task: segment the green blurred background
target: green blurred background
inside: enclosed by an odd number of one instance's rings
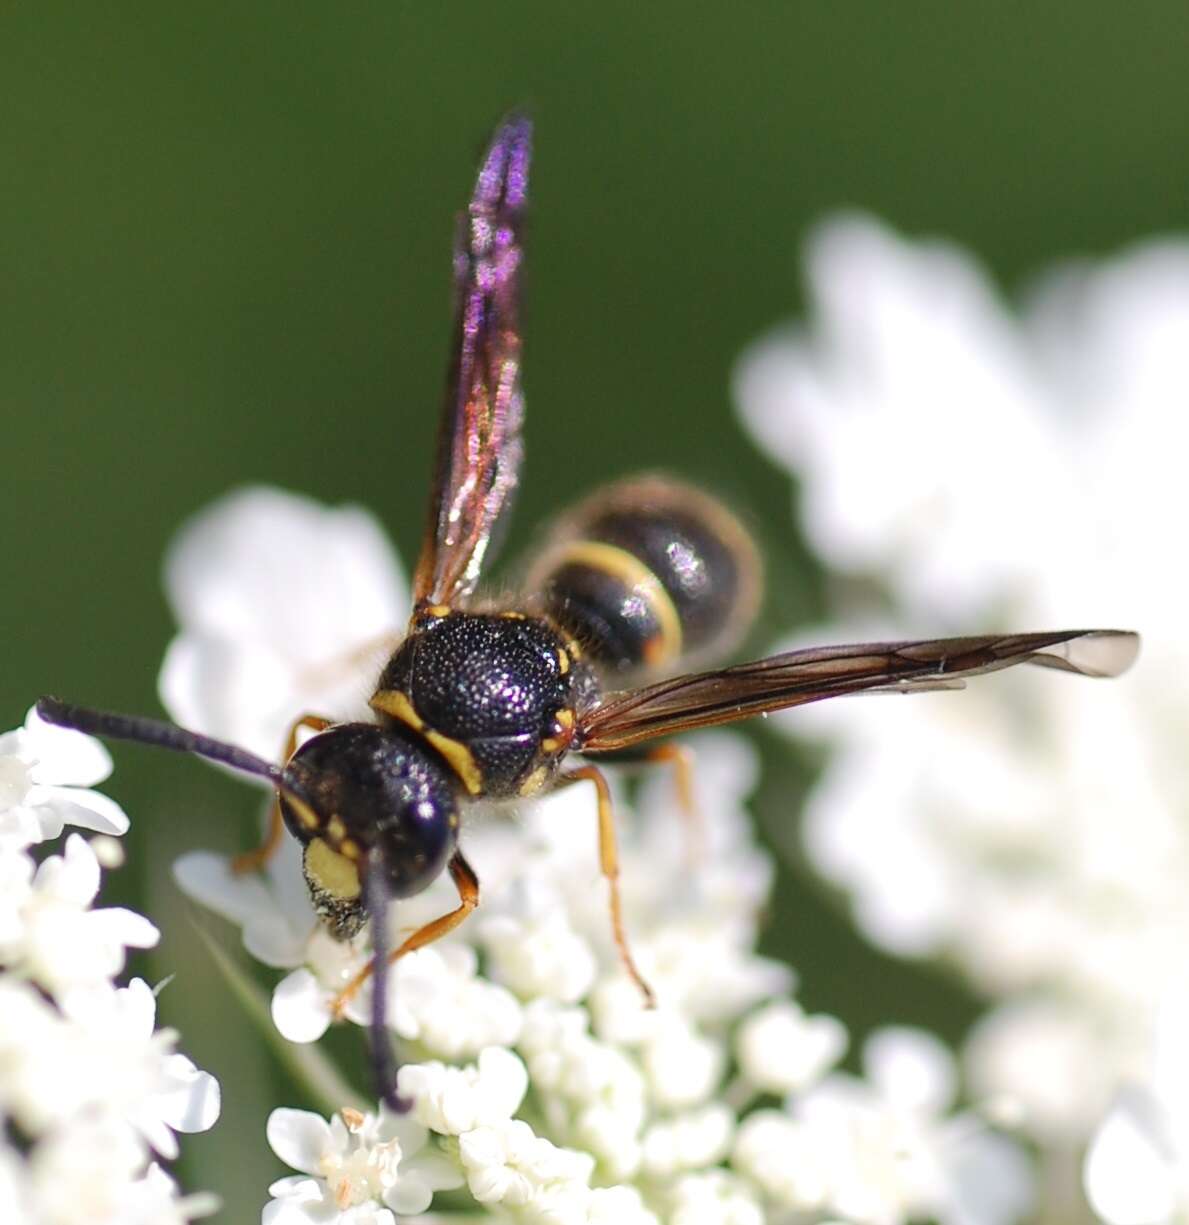
[[[1188,10],[1182,5],[543,4],[239,3],[2,6],[0,17],[2,303],[0,310],[2,727],[18,724],[32,698],[47,690],[115,708],[156,712],[155,672],[172,628],[159,588],[159,558],[181,519],[238,483],[268,482],[373,508],[409,559],[418,537],[448,332],[450,216],[466,197],[478,148],[503,110],[525,104],[537,118],[527,319],[528,469],[512,546],[577,490],[640,467],[668,467],[719,488],[755,523],[772,570],[772,594],[755,644],[825,612],[821,581],[790,520],[788,481],[750,448],[733,421],[727,378],[741,346],[800,308],[798,245],[812,220],[841,205],[868,207],[909,231],[944,232],[975,248],[1008,289],[1054,256],[1108,251],[1143,234],[1189,227]],[[108,895],[151,910],[166,932],[147,974],[181,973],[161,999],[164,1019],[183,1028],[186,1048],[224,1081],[225,1123],[187,1145],[184,1182],[225,1193],[224,1221],[253,1220],[278,1165],[265,1150],[262,1125],[269,1103],[295,1102],[214,976],[167,875],[181,849],[245,845],[259,796],[197,765],[125,747],[109,789],[133,815],[129,864]],[[795,864],[782,879],[769,946],[798,965],[808,1006],[838,1011],[858,1033],[877,1020],[920,1021],[956,1035],[974,1006],[937,973],[889,964],[864,950]],[[768,771],[757,809],[768,833],[789,829],[812,763],[761,737]]]

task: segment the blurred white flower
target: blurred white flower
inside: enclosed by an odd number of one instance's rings
[[[617,795],[624,916],[636,958],[660,1002],[650,1011],[621,965],[611,935],[605,883],[598,872],[595,798],[571,787],[525,804],[513,820],[500,811],[468,811],[461,839],[483,885],[480,914],[434,945],[400,960],[389,978],[388,1023],[402,1041],[401,1093],[413,1100],[412,1120],[466,1185],[450,1202],[522,1222],[751,1225],[782,1206],[762,1180],[726,1167],[741,1123],[759,1093],[788,1092],[787,1120],[829,1075],[847,1040],[833,1018],[806,1016],[791,999],[792,972],[753,952],[773,869],[752,838],[744,802],[756,775],[753,754],[731,736],[708,735],[697,741],[699,802],[704,815],[699,864],[690,871],[688,835],[669,776],[646,779],[633,806]],[[219,640],[196,667],[179,665],[177,647],[166,661],[161,688],[174,716],[203,730],[277,756],[286,718],[319,705],[306,681],[310,652],[333,690],[332,661],[341,660],[362,698],[372,677],[359,667],[358,643],[405,621],[395,561],[377,557],[375,530],[365,521],[366,547],[351,546],[361,520],[277,493],[258,491],[230,498],[201,517],[172,555],[171,587],[187,643],[199,626]],[[238,878],[214,855],[189,855],[177,865],[178,880],[195,898],[242,925],[245,945],[260,961],[288,972],[273,996],[273,1020],[294,1041],[315,1041],[328,1026],[332,998],[369,957],[368,934],[338,945],[313,923],[291,847],[260,878]],[[268,1225],[326,1222],[375,1225],[430,1202],[397,1201],[411,1150],[404,1137],[285,1111],[273,1115],[272,1147],[303,1175],[274,1184]],[[944,1139],[947,1101],[931,1105],[917,1145],[937,1177],[924,1199],[898,1184],[886,1205],[872,1183],[863,1202],[873,1221],[899,1221],[928,1212],[964,1225],[957,1186],[948,1200],[949,1152],[930,1147]],[[457,898],[448,879],[392,909],[392,936],[455,908]],[[339,597],[352,591],[379,616],[361,627],[358,611],[335,622]],[[821,1211],[841,1211],[849,1190],[839,1176],[817,1198]],[[371,1017],[368,982],[347,1007],[346,1019],[365,1026]],[[346,532],[338,554],[308,542]],[[318,632],[314,643],[297,630],[307,609]],[[281,542],[286,564],[254,555]],[[858,1127],[871,1111],[865,1099],[852,1113]],[[1008,1222],[1008,1212],[979,1219]]]
[[[779,1001],[768,1005],[749,1016],[738,1032],[736,1044],[741,1073],[758,1089],[776,1095],[784,1095],[804,1088],[816,1082],[843,1056],[847,1041],[846,1030],[837,1019],[829,1016],[807,1017],[798,1006],[790,1001]]]
[[[329,510],[304,497],[268,488],[248,488],[228,496],[194,518],[179,535],[166,561],[166,590],[181,630],[168,649],[158,683],[163,702],[180,724],[230,741],[269,759],[279,755],[291,722],[308,710],[339,717],[365,716],[370,683],[408,616],[408,590],[382,531],[370,514],[356,506]]]
[[[84,734],[45,723],[31,707],[23,727],[0,734],[0,845],[19,848],[58,837],[66,824],[117,836],[127,831],[128,819],[117,803],[91,788],[111,775],[112,760],[101,743]]]
[[[1182,969],[1181,976],[1172,980],[1157,1016],[1150,1060],[1146,1069],[1137,1071],[1133,1080],[1119,1088],[1107,1114],[1094,1137],[1087,1156],[1085,1179],[1088,1198],[1097,1214],[1112,1225],[1131,1225],[1184,1220],[1189,1199],[1189,982]]]
[[[68,835],[63,851],[35,863],[26,845],[59,834],[65,822],[118,834],[128,827],[123,813],[105,797],[81,788],[106,776],[111,765],[103,748],[86,736],[51,728],[31,714],[24,728],[0,736],[0,779],[13,783],[15,760],[34,780],[0,819],[24,807],[20,837],[0,836],[0,1121],[0,1219],[18,1225],[178,1225],[214,1210],[218,1203],[210,1196],[180,1197],[176,1186],[152,1161],[153,1153],[169,1159],[179,1155],[175,1133],[209,1129],[219,1114],[219,1086],[176,1050],[177,1033],[155,1027],[156,1004],[152,990],[139,978],[120,988],[112,981],[124,968],[125,949],[151,947],[158,940],[157,928],[142,916],[124,908],[91,909],[101,885],[101,865],[122,858],[100,842],[100,856],[79,834]]]
[[[0,856],[0,879],[4,887],[0,899],[0,960],[9,972],[35,980],[44,990],[59,997],[69,989],[106,983],[123,970],[126,948],[152,948],[160,936],[154,925],[136,912],[118,907],[90,909],[100,887],[100,865],[88,842],[74,833],[67,838],[63,855],[49,855],[36,868],[28,856],[15,853]]]
[[[1158,1015],[1189,944],[1189,780],[1183,747],[1189,706],[1177,681],[1189,667],[1189,570],[1177,563],[1189,497],[1181,466],[1189,448],[1189,244],[1154,242],[1109,261],[1061,267],[1038,282],[1015,320],[972,259],[944,243],[905,242],[875,222],[851,216],[828,224],[811,240],[808,257],[811,324],[762,341],[743,361],[735,382],[745,421],[768,450],[797,473],[802,517],[813,544],[836,571],[879,579],[895,599],[895,613],[875,624],[870,607],[846,607],[864,638],[1101,624],[1142,630],[1145,654],[1134,674],[1107,686],[1021,672],[978,681],[962,696],[824,704],[785,720],[787,729],[828,736],[836,751],[807,809],[806,848],[820,872],[850,891],[858,922],[871,940],[902,955],[945,955],[1005,1004],[976,1033],[968,1055],[977,1092],[1014,1099],[1026,1124],[1059,1153],[1087,1140],[1119,1090],[1151,1059]],[[1100,1180],[1095,1204],[1120,1225],[1127,1213],[1105,1210]],[[1185,1181],[1171,1198],[1189,1214]],[[1137,1198],[1152,1184],[1131,1178]]]

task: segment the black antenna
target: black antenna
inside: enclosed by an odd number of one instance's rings
[[[163,721],[102,711],[66,703],[52,697],[41,697],[36,706],[38,715],[48,723],[102,737],[130,741],[193,754],[228,765],[239,771],[268,779],[275,788],[289,793],[305,804],[313,806],[303,787],[285,770],[241,748]]]
[[[412,1108],[412,1102],[399,1096],[397,1089],[397,1062],[394,1056],[392,1041],[387,1032],[387,990],[390,968],[389,961],[388,914],[390,895],[386,879],[382,852],[374,845],[369,853],[362,883],[364,907],[371,919],[373,949],[371,1022],[370,1033],[373,1079],[383,1102],[395,1113],[405,1114]]]

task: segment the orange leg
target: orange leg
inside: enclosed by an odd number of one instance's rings
[[[642,993],[647,1007],[655,1007],[655,994],[637,968],[630,952],[623,925],[619,883],[619,867],[614,816],[609,787],[603,774],[596,767],[587,765],[567,772],[559,776],[558,785],[568,785],[576,782],[590,780],[596,788],[599,829],[600,869],[608,882],[611,919],[614,938],[623,965]]]
[[[448,868],[459,894],[460,904],[456,909],[426,924],[407,937],[402,944],[389,955],[389,964],[393,963],[406,954],[430,944],[443,937],[462,923],[479,904],[479,882],[475,873],[460,852],[456,851],[449,861]],[[370,961],[359,971],[335,998],[331,1006],[332,1015],[338,1020],[346,1006],[373,973],[373,965]]]
[[[687,841],[685,858],[688,867],[695,870],[702,861],[705,853],[705,823],[695,795],[694,776],[694,754],[688,747],[675,742],[667,742],[650,748],[645,755],[647,761],[654,763],[672,764],[679,806],[686,829]]]
[[[280,845],[284,830],[279,794],[271,805],[268,829],[261,845],[254,849],[235,856],[231,862],[232,873],[239,875],[258,870],[270,860]],[[282,761],[286,764],[296,751],[298,731],[306,726],[315,732],[326,730],[333,721],[320,716],[306,714],[294,722],[290,728]]]

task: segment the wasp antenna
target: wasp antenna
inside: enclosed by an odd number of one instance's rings
[[[109,739],[125,740],[197,755],[229,766],[242,772],[266,778],[278,789],[296,794],[299,799],[306,799],[301,789],[281,768],[241,748],[163,721],[102,711],[67,703],[52,697],[42,697],[36,705],[37,713],[45,722]]]
[[[532,122],[523,112],[513,111],[504,117],[494,132],[481,164],[470,206],[471,213],[487,213],[498,210],[518,211],[523,208],[527,196],[528,170],[532,139]]]
[[[400,1114],[408,1113],[412,1107],[412,1102],[399,1096],[397,1089],[398,1066],[387,1029],[387,990],[390,967],[390,943],[388,937],[388,907],[391,899],[387,884],[382,853],[378,847],[373,847],[369,854],[362,884],[365,909],[371,918],[373,951],[370,1040],[374,1083],[379,1097],[390,1110]]]

